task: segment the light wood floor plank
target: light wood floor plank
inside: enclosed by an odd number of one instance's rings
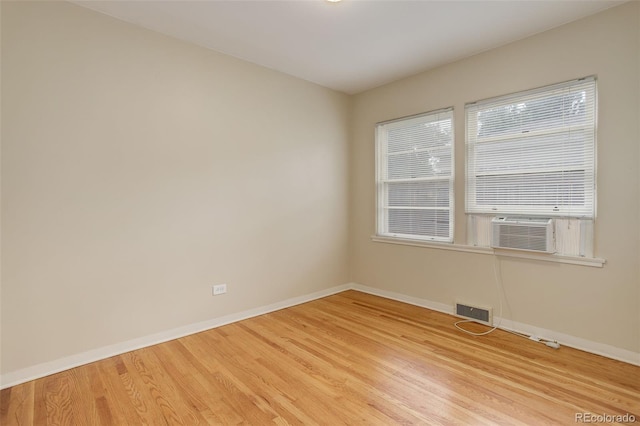
[[[282,425],[397,424],[442,425],[574,425],[576,413],[631,415],[640,423],[640,367],[564,347],[556,350],[500,330],[480,338],[464,334],[453,327],[456,317],[352,290],[339,294],[111,358],[1,391],[0,420],[1,425],[101,425],[150,424]],[[480,331],[486,329],[477,324],[465,324],[471,330]]]
[[[17,386],[0,391],[0,424],[5,424],[28,425],[33,424],[34,408],[34,396],[35,382],[29,382]]]

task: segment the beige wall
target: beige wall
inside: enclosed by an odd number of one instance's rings
[[[348,282],[348,97],[319,86],[141,29],[68,3],[2,3],[2,373],[6,373],[62,357],[325,289]],[[228,283],[228,294],[212,298],[211,284]]]
[[[598,213],[595,238],[597,256],[607,258],[603,269],[538,261],[501,259],[506,304],[503,316],[511,320],[640,353],[640,278],[637,264],[640,260],[639,233],[639,109],[639,3],[632,2],[576,22],[356,96],[354,100],[351,157],[351,228],[352,280],[361,284],[450,305],[457,299],[495,307],[498,316],[498,297],[493,275],[493,256],[372,242],[370,236],[374,234],[374,126],[376,122],[450,106],[455,106],[456,154],[456,218],[455,241],[460,245],[465,243],[464,183],[464,104],[468,102],[590,75],[597,75],[599,95],[598,164]]]

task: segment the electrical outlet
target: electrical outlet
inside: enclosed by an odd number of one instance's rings
[[[214,296],[226,293],[227,289],[227,288],[226,284],[221,284],[219,285],[213,285],[212,288],[212,293]]]

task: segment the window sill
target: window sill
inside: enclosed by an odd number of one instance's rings
[[[494,249],[490,247],[481,247],[465,245],[424,241],[374,235],[371,237],[372,241],[377,242],[404,245],[428,248],[489,255],[535,260],[549,262],[562,263],[601,268],[607,261],[601,258],[591,258],[553,254],[535,253],[513,250],[508,250]]]

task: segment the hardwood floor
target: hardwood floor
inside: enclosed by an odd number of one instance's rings
[[[247,424],[260,425],[273,424],[336,425],[340,424],[511,425],[575,424],[577,413],[633,416],[640,423],[640,367],[563,347],[557,350],[499,330],[481,338],[463,334],[454,328],[455,317],[351,290],[336,295],[144,349],[137,350],[1,391],[1,425],[30,425]]]

